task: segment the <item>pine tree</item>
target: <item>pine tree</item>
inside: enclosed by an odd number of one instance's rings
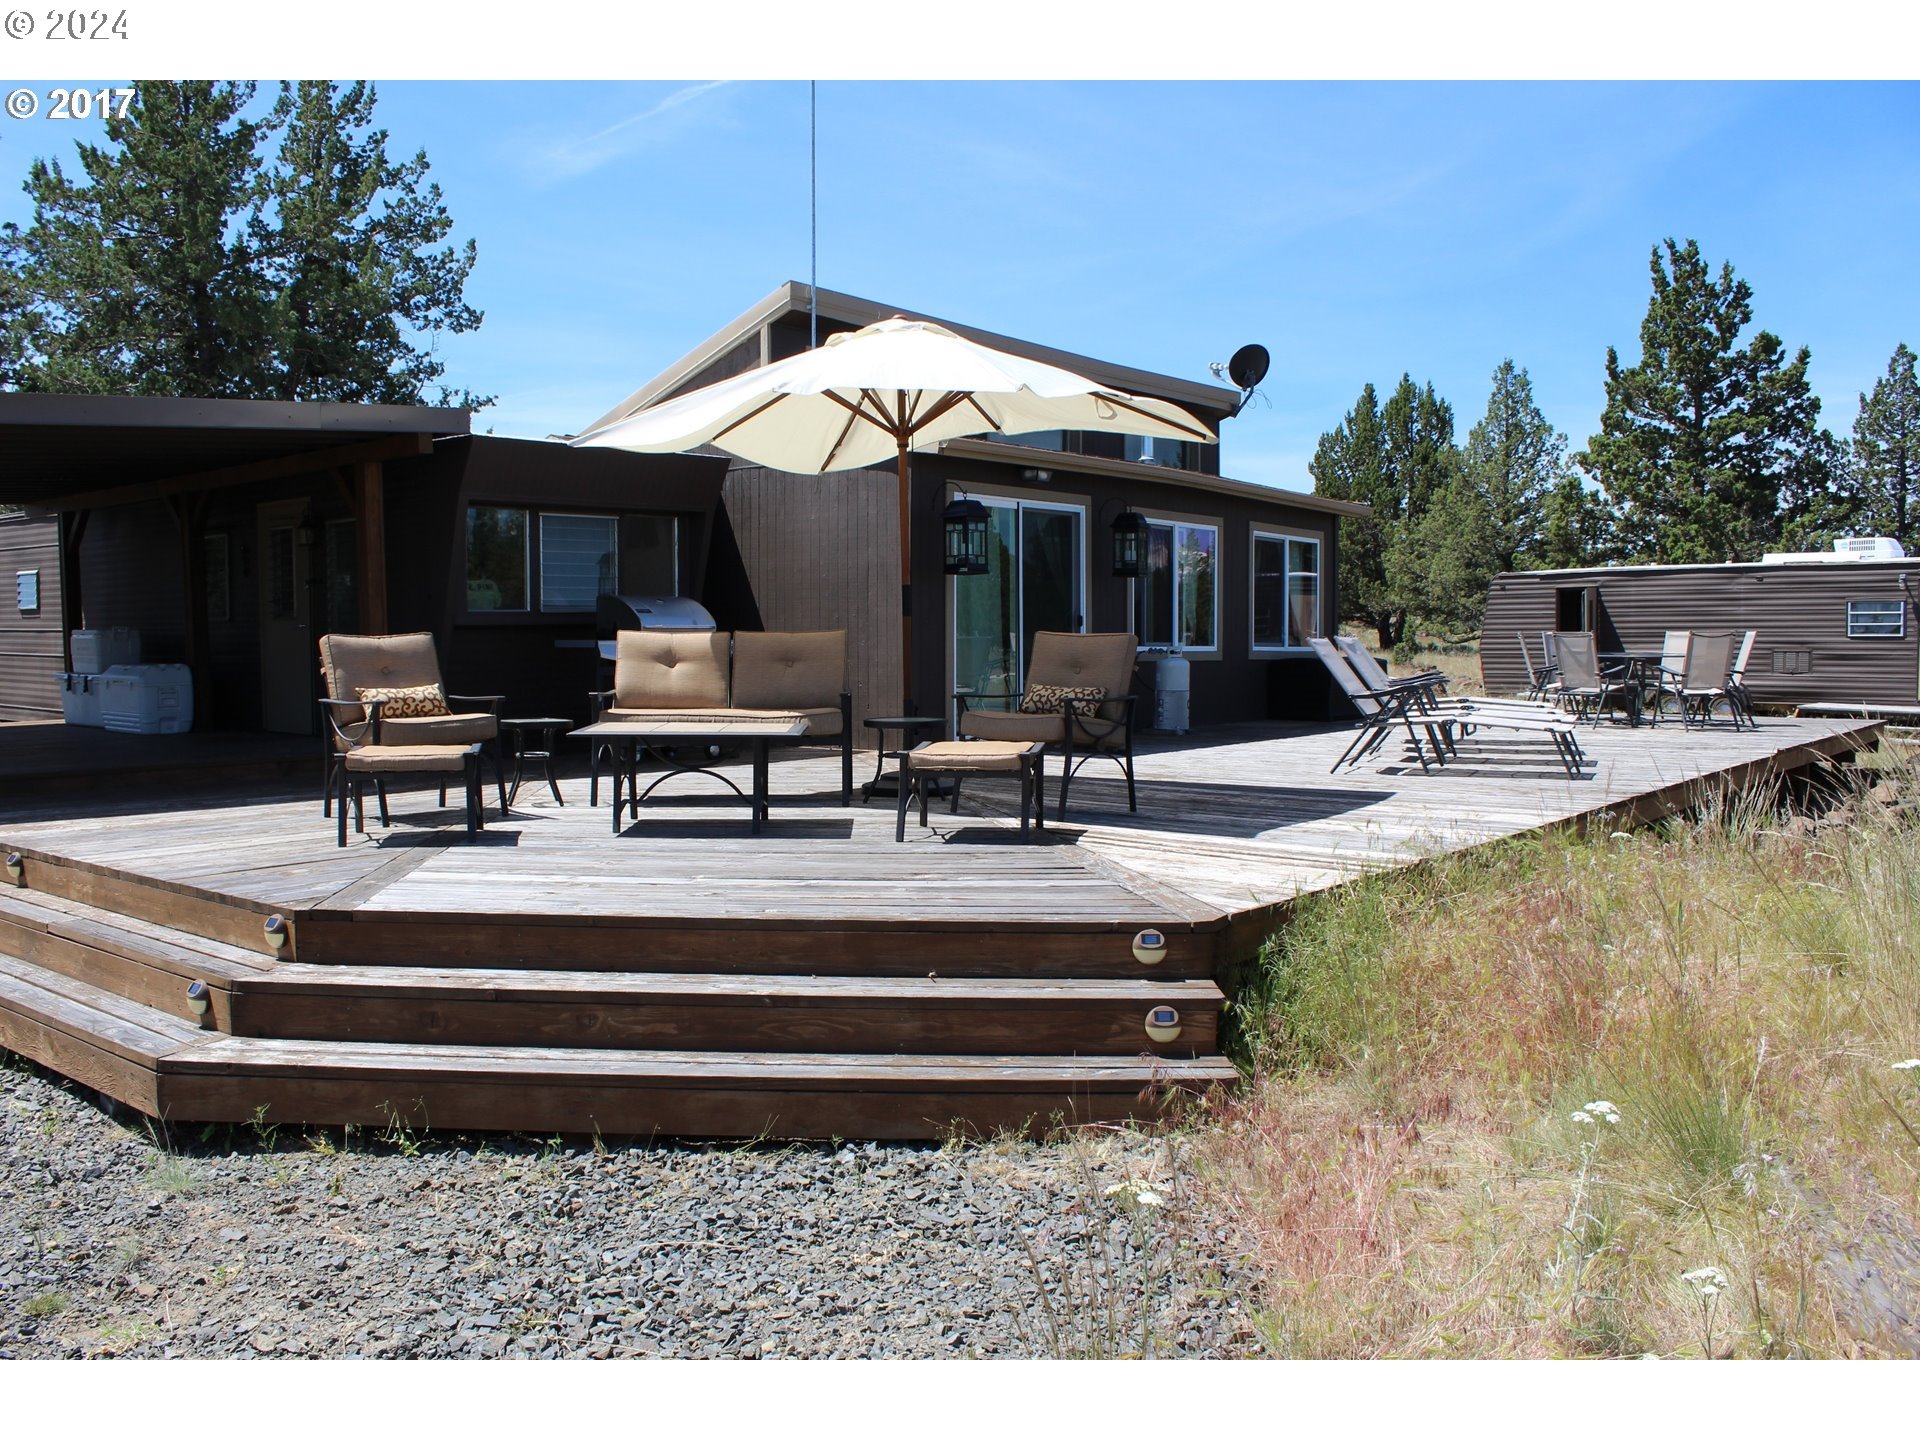
[[[1876,381],[1871,394],[1862,394],[1854,428],[1852,490],[1859,503],[1859,521],[1869,534],[1895,536],[1909,554],[1920,553],[1920,381],[1916,377],[1916,355],[1902,342],[1890,358],[1885,376]]]
[[[1511,571],[1536,561],[1546,528],[1548,498],[1572,471],[1567,457],[1567,436],[1554,430],[1534,401],[1528,372],[1507,358],[1495,370],[1485,415],[1470,431],[1462,455],[1463,478],[1480,502],[1486,528],[1484,559],[1491,572]]]
[[[15,358],[12,380],[25,388],[86,393],[187,394],[218,397],[259,394],[264,301],[241,221],[255,191],[257,123],[239,117],[254,92],[251,84],[140,82],[128,118],[108,117],[105,146],[78,146],[85,184],[68,177],[58,162],[34,161],[24,187],[34,202],[34,222],[25,230],[7,226],[9,259],[21,317],[11,328],[26,350]]]
[[[1742,347],[1738,339],[1752,319],[1752,289],[1724,262],[1714,278],[1692,239],[1682,247],[1669,238],[1650,255],[1653,295],[1641,329],[1642,361],[1627,369],[1609,347],[1602,433],[1592,437],[1579,462],[1599,479],[1615,512],[1616,546],[1628,559],[1674,562],[1710,562],[1752,558],[1779,534],[1782,488],[1810,494],[1826,485],[1817,420],[1820,405],[1805,379],[1810,353],[1804,346],[1788,361],[1782,341],[1762,329]]]
[[[430,344],[439,332],[472,330],[482,317],[462,299],[476,249],[443,244],[452,226],[437,186],[426,183],[426,155],[396,165],[386,158],[386,132],[372,129],[373,88],[314,82],[285,87],[264,120],[243,118],[255,90],[250,83],[142,82],[126,119],[108,119],[105,145],[78,148],[85,183],[67,176],[57,162],[35,161],[25,187],[35,202],[32,223],[0,232],[0,385],[52,391],[419,403],[445,369]],[[461,403],[487,403],[463,392]]]
[[[446,368],[431,351],[412,344],[407,335],[474,330],[483,316],[463,301],[463,289],[476,261],[476,246],[440,246],[453,228],[437,184],[423,183],[429,167],[424,150],[399,165],[387,158],[387,131],[371,128],[376,91],[363,81],[342,88],[325,81],[304,81],[283,87],[268,124],[280,137],[276,163],[266,179],[267,204],[248,228],[272,297],[268,328],[273,371],[268,383],[278,398],[415,403]]]
[[[1601,563],[1610,558],[1608,550],[1609,517],[1602,497],[1587,487],[1576,473],[1569,472],[1556,484],[1543,503],[1544,524],[1538,545],[1530,558],[1542,569],[1579,568]]]
[[[1387,493],[1382,476],[1383,440],[1375,388],[1369,382],[1339,427],[1322,435],[1309,468],[1316,494],[1372,504],[1373,514],[1366,517],[1342,517],[1339,528],[1337,591],[1346,617],[1373,624],[1383,648],[1398,642],[1402,618],[1389,603],[1385,560],[1390,530],[1398,515],[1394,498]]]

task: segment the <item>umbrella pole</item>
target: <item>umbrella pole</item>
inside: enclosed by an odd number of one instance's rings
[[[908,447],[906,436],[899,437],[898,460],[898,494],[900,569],[901,573],[902,685],[903,714],[916,714],[913,698],[913,660],[911,602],[911,502]]]

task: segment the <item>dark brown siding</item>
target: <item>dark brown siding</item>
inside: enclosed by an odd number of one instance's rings
[[[856,723],[870,715],[897,713],[900,705],[900,607],[897,478],[893,467],[803,476],[739,465],[727,478],[722,507],[745,590],[723,591],[718,571],[706,601],[723,627],[780,630],[848,629],[849,665]],[[916,656],[943,652],[939,615],[924,637],[916,611]],[[942,692],[938,684],[925,680],[916,699],[921,713],[938,713]],[[933,530],[937,545],[930,563],[933,575],[940,576],[937,521],[916,515],[916,552],[924,531]],[[856,744],[869,737],[863,728],[856,732]]]
[[[1920,585],[1920,560],[1909,563],[1821,563],[1695,567],[1626,567],[1580,571],[1503,574],[1491,586],[1480,648],[1487,687],[1497,692],[1516,691],[1526,684],[1516,632],[1526,632],[1538,662],[1537,633],[1554,627],[1556,589],[1562,586],[1598,586],[1601,649],[1658,649],[1666,629],[1758,632],[1747,680],[1757,702],[1780,705],[1817,702],[1911,706],[1920,703],[1920,629],[1908,588]],[[1846,617],[1849,600],[1905,600],[1907,632],[1903,638],[1848,639]],[[1803,663],[1804,673],[1781,673]]]
[[[29,518],[0,515],[0,720],[48,719],[61,715],[60,689],[55,676],[65,667],[59,566],[57,517]],[[23,614],[16,605],[16,573],[38,571],[38,608]]]

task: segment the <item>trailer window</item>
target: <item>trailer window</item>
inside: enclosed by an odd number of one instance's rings
[[[1900,638],[1904,636],[1905,602],[1901,600],[1854,600],[1847,603],[1847,638]]]

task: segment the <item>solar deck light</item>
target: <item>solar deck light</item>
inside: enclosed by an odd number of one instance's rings
[[[1144,965],[1157,965],[1164,959],[1166,951],[1166,938],[1162,931],[1147,929],[1137,933],[1132,942],[1132,952],[1135,958]]]
[[[988,545],[989,510],[980,502],[963,495],[945,507],[942,513],[944,532],[944,573],[951,575],[982,575],[989,572]]]
[[[9,852],[6,856],[5,863],[7,875],[10,883],[19,886],[24,884],[24,863],[23,856],[18,852]]]
[[[266,920],[264,928],[267,942],[276,952],[284,947],[290,935],[290,929],[284,917],[276,913],[272,915]]]
[[[1180,1016],[1176,1008],[1169,1005],[1159,1005],[1150,1010],[1145,1018],[1145,1030],[1150,1039],[1156,1042],[1165,1043],[1177,1039],[1181,1031]]]
[[[1148,527],[1142,516],[1131,509],[1123,509],[1112,523],[1112,574],[1118,578],[1138,578],[1141,574],[1141,547]]]
[[[187,987],[187,1001],[189,1009],[197,1016],[206,1014],[210,1005],[210,989],[203,981],[195,980]]]

